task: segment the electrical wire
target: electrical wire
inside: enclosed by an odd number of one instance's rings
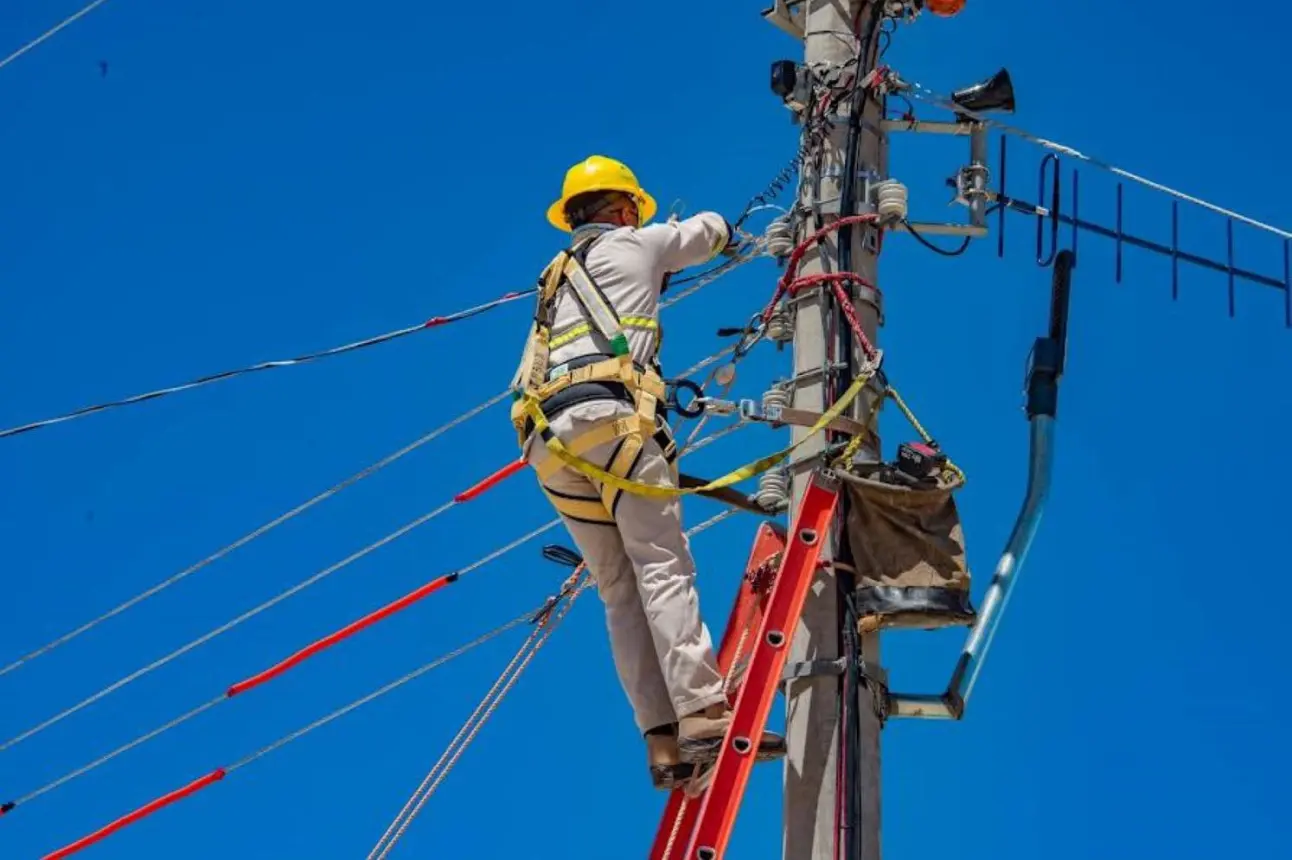
[[[1136,183],[1272,234],[1284,239],[1292,239],[1292,232],[1279,228],[1149,179],[1077,150],[956,104],[952,100],[917,82],[899,79],[896,86],[910,89],[917,99],[935,104],[1060,154],[1077,159]]]
[[[27,663],[67,643],[103,623],[178,583],[215,561],[228,555],[351,485],[376,472],[443,434],[508,398],[511,392],[503,391],[475,406],[405,447],[387,456],[304,503],[283,514],[163,581],[134,596],[110,610],[0,668],[0,677]],[[719,272],[711,272],[701,276],[694,286],[661,304],[661,311],[693,295],[736,267],[757,258],[761,250],[755,249],[744,256],[727,261],[730,265]],[[724,350],[710,356],[681,374],[687,376],[711,364],[729,350]]]
[[[971,244],[971,237],[966,236],[958,247],[954,249],[943,248],[933,243],[923,235],[909,219],[903,219],[903,223],[909,233],[922,245],[928,249],[940,255],[948,257],[955,257],[964,253]]]
[[[289,359],[267,361],[232,370],[215,373],[177,385],[148,392],[113,401],[80,408],[58,416],[6,429],[0,431],[0,439],[112,409],[145,402],[210,384],[262,371],[299,365],[390,342],[406,336],[471,318],[534,293],[535,289],[525,291],[508,293],[492,301],[443,316],[433,317],[419,324],[388,332],[354,342]]]
[[[310,499],[275,518],[168,578],[123,602],[115,607],[0,668],[0,676],[7,674],[35,659],[46,654],[180,582],[198,571],[269,532],[344,489],[373,474],[507,398],[507,393],[503,392],[479,404],[429,432],[411,443],[370,465]]]
[[[47,857],[65,857],[99,841],[128,825],[200,790],[291,742],[506,632],[527,622],[535,625],[535,632],[525,642],[533,642],[540,631],[545,632],[484,714],[486,720],[533,656],[579,595],[591,583],[586,573],[582,577],[571,577],[557,595],[549,598],[540,606],[525,613],[393,682],[246,756],[230,766],[219,769],[117,820],[86,837]],[[222,696],[197,707],[76,770],[0,808],[1,816],[83,775],[126,752],[203,713],[229,697]],[[727,509],[687,531],[688,537],[695,536],[732,515],[735,510]],[[446,775],[474,734],[474,730],[442,771]],[[495,558],[511,547],[505,547],[490,555]],[[483,564],[489,555],[476,564]]]
[[[533,621],[534,611],[519,616],[448,653],[414,670],[376,690],[277,740],[227,767],[219,768],[192,782],[113,821],[89,835],[45,856],[42,860],[59,860],[85,849],[130,825],[225,778],[229,775],[315,730],[385,695],[528,621]]]
[[[0,61],[0,68],[5,67],[26,53],[55,35],[63,29],[103,5],[108,0],[94,0],[39,36],[24,45]]]
[[[455,497],[353,553],[193,640],[127,675],[62,711],[0,744],[0,752],[7,750],[100,701],[115,692],[244,623],[303,591],[367,555],[403,536],[459,504]],[[556,523],[549,523],[530,535],[534,536],[552,527]]]
[[[385,860],[429,799],[443,782],[450,771],[507,694],[545,640],[545,636],[529,648],[530,640],[526,641],[494,685],[473,712],[367,856],[367,860]],[[566,610],[583,590],[591,584],[591,579],[581,563],[567,582],[566,590],[573,590],[565,606]],[[692,538],[731,516],[735,510],[727,509],[687,530],[686,537]],[[554,617],[554,622],[558,624],[563,613]]]
[[[141,403],[222,381],[262,371],[300,365],[386,343],[427,330],[462,321],[495,309],[503,305],[535,294],[536,287],[525,291],[509,292],[494,300],[447,315],[433,317],[419,324],[384,333],[351,343],[288,359],[268,361],[205,376],[177,385],[77,409],[58,416],[0,430],[1,439],[108,410]],[[694,286],[660,305],[661,309],[683,300],[738,266],[761,255],[762,245],[759,241],[752,252],[727,261],[711,270],[687,279],[696,281]]]
[[[333,633],[319,640],[266,670],[228,687],[221,695],[202,704],[120,746],[62,777],[3,806],[7,812],[55,789],[138,747],[168,731],[193,719],[220,704],[278,678],[307,659],[406,608],[444,586],[485,565],[554,527],[559,521],[553,520],[509,542],[462,568],[442,576]]]
[[[474,499],[524,466],[519,460],[504,467],[447,502],[336,563],[111,684],[0,745],[3,751],[24,741],[98,702],[142,677],[155,671],[297,594],[378,548],[402,536],[458,504]],[[437,579],[336,633],[323,639],[262,673],[228,688],[223,698],[231,698],[277,677],[312,656],[423,598],[443,586],[454,582],[559,525],[562,521],[557,517],[464,567]],[[680,454],[697,450],[744,427],[743,422],[724,429],[681,450]],[[190,719],[216,703],[212,702],[184,717],[180,722]],[[108,756],[115,758],[123,749]]]

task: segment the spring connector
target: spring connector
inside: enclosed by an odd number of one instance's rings
[[[793,341],[794,333],[793,318],[783,305],[778,305],[767,322],[765,330],[767,337],[780,347]]]
[[[899,222],[905,220],[908,214],[908,190],[905,185],[896,180],[888,179],[873,186],[875,192],[876,210],[882,222]]]
[[[766,472],[760,477],[758,489],[752,500],[761,507],[769,511],[777,511],[788,507],[790,500],[790,478],[788,470],[783,468],[778,468]]]
[[[791,216],[787,213],[772,220],[766,229],[764,236],[766,250],[773,258],[782,259],[788,257],[793,251],[795,247],[794,230],[791,220]]]

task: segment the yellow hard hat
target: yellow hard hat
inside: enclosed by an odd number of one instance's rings
[[[583,193],[601,191],[620,191],[635,197],[641,225],[647,224],[657,211],[657,204],[654,198],[642,189],[633,171],[621,161],[594,154],[566,171],[560,199],[549,206],[547,213],[548,220],[554,227],[568,232],[572,230],[565,213],[566,204],[574,197]]]

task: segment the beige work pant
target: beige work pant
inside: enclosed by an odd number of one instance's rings
[[[562,513],[562,520],[589,567],[604,605],[614,663],[640,732],[671,723],[689,714],[725,699],[708,629],[701,620],[695,583],[695,564],[682,526],[680,497],[656,499],[623,492],[615,508],[615,524],[583,522]],[[570,408],[550,419],[553,431],[566,443],[603,422],[633,414],[630,407],[617,401],[599,401]],[[648,439],[629,478],[649,484],[674,485],[670,466],[658,444]],[[598,501],[600,484],[567,467],[549,477],[545,487],[555,494]],[[587,451],[583,458],[605,469],[615,447],[613,442]],[[529,447],[528,462],[535,467],[551,456],[536,438]]]

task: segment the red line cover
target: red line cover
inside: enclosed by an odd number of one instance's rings
[[[517,460],[506,466],[454,497],[455,502],[464,502],[469,501],[477,497],[512,475],[525,468],[526,464],[525,460]]]
[[[311,644],[263,672],[232,685],[226,692],[227,697],[235,696],[273,680],[313,656],[394,614],[457,580],[458,573],[451,573],[434,580],[402,597]]]
[[[104,839],[122,829],[178,801],[186,798],[222,779],[226,774],[224,769],[218,769],[202,777],[119,818],[91,834],[54,852],[44,856],[41,860],[60,860],[84,849]]]

